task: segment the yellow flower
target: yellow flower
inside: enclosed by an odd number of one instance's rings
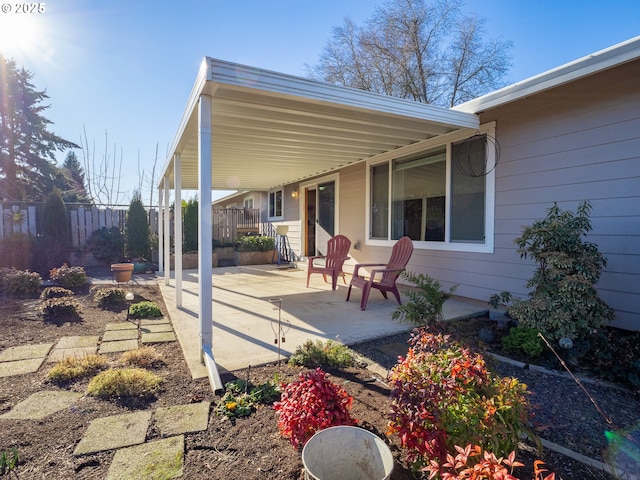
[[[225,405],[226,409],[232,411],[236,410],[237,404],[236,402],[227,402]]]

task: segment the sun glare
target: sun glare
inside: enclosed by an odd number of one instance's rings
[[[9,57],[16,56],[20,56],[20,54],[33,54],[39,47],[40,39],[40,29],[39,20],[36,14],[20,14],[10,13],[6,14],[0,13],[0,52]]]

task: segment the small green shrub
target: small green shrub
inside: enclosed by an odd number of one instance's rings
[[[161,365],[164,363],[162,355],[152,347],[146,346],[137,349],[124,352],[120,357],[118,361],[121,365],[133,367],[146,368],[153,368]]]
[[[129,309],[129,313],[130,317],[137,318],[148,318],[159,317],[163,315],[159,307],[155,302],[147,301],[143,301],[138,303],[131,305]]]
[[[217,404],[214,411],[218,415],[224,415],[231,419],[240,417],[249,416],[258,404],[265,404],[270,403],[277,399],[280,395],[276,382],[269,381],[259,385],[255,386],[242,379],[239,379],[225,384],[225,394]]]
[[[536,357],[542,354],[545,349],[544,343],[538,334],[538,330],[528,327],[518,326],[510,329],[508,334],[502,338],[502,345],[505,350],[511,352],[517,352],[522,351],[531,357]]]
[[[50,269],[50,279],[58,286],[70,289],[81,287],[88,283],[88,277],[83,267],[75,266],[71,267],[64,263],[61,267]]]
[[[235,243],[235,249],[240,252],[253,251],[270,251],[275,249],[275,237],[252,235],[238,238]]]
[[[155,374],[144,369],[138,368],[123,368],[119,369],[112,369],[104,371],[96,375],[89,383],[86,391],[90,395],[105,399],[123,397],[136,397],[148,399],[153,397],[157,392],[162,382],[162,378]]]
[[[43,289],[43,290],[40,296],[41,299],[44,300],[52,298],[70,297],[74,297],[74,292],[68,289],[61,287],[47,287]]]
[[[116,287],[105,287],[97,290],[94,296],[94,301],[103,309],[119,306],[125,302],[125,297],[126,293],[122,288]]]
[[[321,341],[319,340],[313,341],[309,339],[299,346],[296,349],[289,359],[288,363],[292,366],[303,366],[307,368],[315,368],[324,366],[335,367],[342,367],[354,365],[354,358],[353,353],[348,347],[341,343],[333,340]]]
[[[353,399],[343,388],[330,381],[326,373],[319,369],[300,374],[299,380],[282,386],[281,393],[281,400],[273,405],[278,415],[278,427],[282,436],[289,439],[294,448],[300,448],[318,431],[332,426],[347,425],[354,425],[358,422],[351,417],[350,411]]]
[[[82,312],[81,306],[75,298],[71,297],[60,297],[58,298],[49,298],[43,301],[41,308],[42,313],[47,317],[80,317]]]
[[[0,291],[4,294],[20,295],[21,294],[30,294],[38,291],[42,282],[42,279],[38,273],[27,271],[29,270],[19,270],[12,268],[0,268]]]
[[[402,290],[410,300],[404,304],[398,306],[392,315],[392,319],[412,323],[418,326],[431,325],[438,321],[443,320],[442,310],[444,304],[451,296],[457,287],[457,285],[451,287],[448,292],[443,291],[439,282],[426,274],[415,274],[411,272],[403,272],[401,276],[416,285],[418,290]]]
[[[118,227],[102,227],[101,229],[94,231],[87,241],[88,249],[91,251],[95,258],[103,262],[107,265],[120,261],[124,258],[125,238]]]
[[[184,199],[182,203],[183,207],[183,252],[194,252],[198,250],[198,202],[197,198],[193,198],[186,201]]]
[[[108,359],[101,355],[92,354],[80,358],[72,357],[66,357],[60,361],[49,371],[48,376],[49,379],[56,382],[64,382],[90,376],[108,367]]]
[[[390,371],[389,380],[392,389],[388,431],[390,435],[396,435],[406,453],[407,463],[417,470],[436,462],[443,466],[447,460],[447,454],[454,451],[455,445],[481,445],[486,450],[498,455],[516,450],[522,434],[526,432],[531,438],[536,438],[528,428],[526,386],[514,378],[503,378],[491,375],[482,357],[457,343],[450,340],[448,336],[429,334],[426,327],[415,330],[407,356]]]

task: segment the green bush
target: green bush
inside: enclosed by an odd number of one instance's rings
[[[426,274],[415,274],[411,272],[403,272],[402,276],[412,283],[416,285],[418,291],[408,289],[403,291],[410,300],[404,304],[398,306],[392,315],[392,319],[397,320],[410,322],[418,326],[431,325],[438,321],[443,320],[442,310],[444,304],[451,296],[457,287],[457,285],[451,287],[448,292],[441,290],[441,284],[436,280]]]
[[[41,299],[44,300],[52,298],[70,297],[74,297],[74,292],[68,289],[61,287],[47,287],[43,289],[43,290],[40,296]]]
[[[129,313],[130,317],[137,318],[146,318],[159,317],[163,315],[159,307],[155,302],[147,301],[143,301],[138,303],[131,305],[129,309]]]
[[[447,454],[455,452],[455,445],[481,445],[487,451],[500,456],[516,450],[521,436],[525,432],[533,438],[533,434],[528,428],[527,395],[526,386],[514,378],[502,378],[492,375],[481,356],[453,341],[447,336],[430,334],[425,327],[415,330],[407,356],[390,371],[389,380],[391,388],[391,412],[389,416],[389,434],[397,436],[406,454],[407,463],[417,470],[437,461],[442,466],[447,460]]]
[[[112,369],[101,372],[91,379],[87,388],[87,393],[92,396],[106,399],[124,397],[136,397],[146,399],[154,397],[163,381],[161,377],[144,369],[138,368],[123,368],[119,369]]]
[[[103,227],[101,229],[94,231],[87,241],[88,248],[96,259],[101,261],[108,265],[116,262],[120,262],[124,257],[124,247],[125,243],[124,236],[118,227],[113,227],[109,228]]]
[[[149,226],[147,213],[142,202],[140,192],[136,191],[133,195],[127,214],[126,221],[125,235],[126,241],[126,251],[129,258],[132,259],[147,257],[149,253]]]
[[[561,210],[556,204],[548,209],[546,218],[536,221],[530,226],[523,228],[522,235],[515,240],[521,258],[532,258],[538,265],[526,286],[531,289],[530,298],[524,301],[515,301],[509,310],[510,315],[518,321],[520,325],[537,329],[547,337],[558,340],[563,337],[578,339],[588,336],[590,332],[614,319],[614,310],[600,298],[595,287],[599,280],[602,269],[606,264],[606,259],[599,251],[597,245],[583,240],[584,236],[592,229],[589,217],[591,206],[589,202],[582,202],[578,207],[576,213]]]
[[[59,189],[54,188],[48,195],[45,201],[43,209],[42,238],[42,244],[46,250],[46,267],[50,268],[68,261],[68,254],[72,246],[68,213]]]
[[[58,286],[70,289],[81,287],[88,283],[88,277],[83,267],[70,267],[65,263],[61,267],[50,269],[50,279]]]
[[[236,240],[235,245],[235,249],[240,252],[253,251],[270,251],[275,249],[275,238],[273,237],[252,235],[250,236],[246,236],[240,237]]]
[[[81,317],[82,309],[79,303],[72,297],[62,297],[58,298],[50,298],[43,301],[41,308],[43,314],[47,317]]]
[[[38,291],[42,282],[41,276],[37,273],[26,270],[20,270],[13,268],[0,268],[0,293],[13,295],[30,294],[34,293]]]
[[[298,346],[287,362],[292,366],[303,366],[309,368],[315,368],[324,366],[335,367],[342,367],[354,365],[354,357],[352,351],[342,343],[332,340],[323,341],[317,340],[315,342],[309,339],[305,341],[302,345]]]
[[[33,270],[33,264],[31,260],[32,253],[36,244],[35,240],[30,234],[14,232],[9,235],[0,239],[0,267],[12,268],[20,270],[26,270],[31,267]]]
[[[114,287],[105,287],[97,290],[94,296],[94,301],[103,309],[115,307],[121,305],[125,302],[125,297],[126,293],[122,288]]]
[[[502,345],[505,350],[511,352],[517,352],[522,351],[531,357],[536,357],[541,355],[545,349],[544,343],[538,334],[538,330],[528,327],[518,326],[510,329],[508,334],[502,338]]]
[[[270,403],[279,398],[280,394],[276,382],[272,381],[268,381],[262,384],[255,386],[244,380],[239,379],[225,384],[225,394],[217,404],[214,411],[218,415],[224,415],[231,419],[239,417],[249,416],[258,405]]]
[[[198,250],[198,199],[191,199],[187,201],[183,201],[183,246],[184,252],[194,252]]]

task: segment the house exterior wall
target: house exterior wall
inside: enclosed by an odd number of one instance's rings
[[[445,288],[458,283],[457,295],[486,301],[491,294],[505,290],[523,298],[529,293],[526,284],[534,269],[533,262],[520,258],[513,240],[521,234],[522,227],[544,217],[554,201],[563,209],[574,210],[581,201],[588,200],[592,205],[591,219],[593,228],[586,240],[596,243],[608,261],[598,286],[600,296],[618,312],[614,326],[640,331],[640,134],[640,83],[640,62],[635,62],[481,113],[481,125],[494,120],[501,153],[496,170],[494,253],[476,253],[421,249],[415,249],[407,269],[416,273],[427,273],[441,282]],[[339,195],[340,217],[339,232],[360,243],[360,250],[351,249],[347,270],[355,263],[384,262],[390,256],[390,248],[365,245],[366,165],[359,164],[341,170]]]

